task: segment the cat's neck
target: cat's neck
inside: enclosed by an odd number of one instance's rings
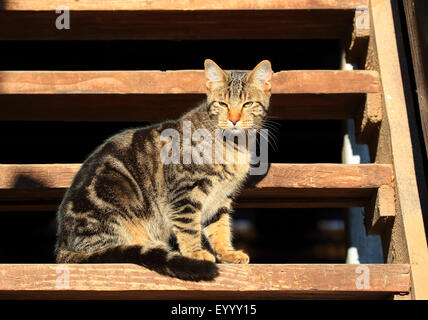
[[[192,127],[195,129],[205,129],[211,132],[213,132],[216,128],[215,124],[208,114],[208,109],[206,101],[203,101],[198,107],[194,108],[188,112],[183,115],[179,120],[182,121],[189,121],[192,123]]]

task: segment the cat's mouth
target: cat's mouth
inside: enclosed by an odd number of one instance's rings
[[[226,132],[235,133],[245,133],[249,131],[259,131],[260,128],[255,126],[253,127],[229,127],[225,128],[223,127],[219,127],[222,131]]]
[[[237,133],[243,133],[250,129],[251,128],[234,127],[230,127],[224,128],[224,127],[220,129],[224,131],[224,132]]]

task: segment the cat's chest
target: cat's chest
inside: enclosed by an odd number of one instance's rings
[[[230,195],[235,193],[241,186],[248,174],[249,169],[249,165],[242,165],[238,166],[227,166],[225,169],[226,171],[222,179],[218,178],[213,181],[212,187],[203,202],[202,206],[202,210],[206,216],[209,216],[216,213],[218,209],[222,204]]]

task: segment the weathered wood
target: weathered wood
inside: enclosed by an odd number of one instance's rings
[[[376,0],[371,0],[370,5],[372,24],[373,39],[369,52],[369,58],[366,65],[368,69],[379,71],[382,80],[381,84],[384,98],[384,120],[381,126],[379,143],[375,161],[385,163],[393,163],[396,183],[396,215],[392,229],[389,236],[383,238],[388,263],[410,263],[412,271],[411,297],[417,299],[428,299],[428,274],[426,270],[428,263],[428,252],[415,175],[412,146],[410,135],[406,105],[401,78],[401,74],[394,27],[391,5],[390,1]]]
[[[249,179],[247,187],[239,197],[237,207],[259,207],[263,208],[276,207],[343,207],[362,206],[366,205],[378,188],[383,185],[390,185],[393,180],[391,166],[366,164],[361,165],[323,164],[271,164],[268,173],[264,176],[254,176]],[[0,210],[56,210],[62,196],[65,191],[69,186],[81,164],[39,164],[35,165],[0,165]]]
[[[355,124],[356,128],[356,134],[357,142],[361,144],[369,144],[373,149],[372,142],[376,141],[380,128],[383,117],[383,108],[382,95],[379,93],[371,93],[366,95],[366,100],[364,104],[364,108],[362,112],[357,115]]]
[[[367,51],[369,42],[370,34],[370,14],[368,6],[361,6],[356,9],[353,24],[353,28],[351,33],[349,33],[349,37],[346,41],[345,50],[346,48],[346,62],[354,64],[360,69],[364,69],[365,62],[367,55]]]
[[[204,71],[200,70],[184,70],[182,71],[42,71],[0,71],[0,94],[184,94],[202,94],[206,92]],[[272,81],[272,94],[332,94],[355,93],[374,93],[379,91],[379,80],[377,72],[369,71],[330,71],[313,70],[309,71],[283,71],[274,73]]]
[[[39,0],[2,0],[0,4],[0,39],[13,40],[19,39],[26,40],[45,39],[49,40],[68,39],[91,39],[95,40],[130,39],[249,39],[310,38],[342,38],[350,28],[356,6],[367,5],[368,0],[335,1],[325,0],[312,1],[308,0],[232,1],[222,2],[205,0],[201,1],[182,0],[178,1],[129,1],[111,0],[107,1]],[[67,6],[71,11],[71,27],[67,30],[59,30],[54,26],[58,15],[54,10],[60,6]]]
[[[345,1],[339,0],[238,0],[233,0],[226,2],[215,2],[208,0],[193,1],[191,0],[181,0],[133,1],[111,0],[81,0],[77,1],[73,0],[0,0],[0,6],[3,10],[12,11],[51,11],[60,6],[66,6],[73,11],[95,11],[148,10],[241,10],[327,10],[354,9],[360,6],[368,6],[368,0],[349,0]]]
[[[395,215],[395,191],[393,187],[388,185],[384,185],[377,189],[376,193],[373,197],[372,203],[366,208],[365,213],[365,218],[366,230],[367,234],[371,235],[378,234],[382,234],[387,229],[391,229],[394,221]]]
[[[0,298],[37,299],[65,299],[69,298],[88,299],[112,298],[117,299],[202,299],[272,299],[299,298],[385,298],[395,294],[405,294],[409,293],[410,271],[408,265],[332,265],[328,264],[292,265],[219,265],[220,275],[215,281],[198,283],[179,280],[163,276],[139,266],[130,264],[116,265],[111,264],[91,265],[52,265],[46,264],[16,265],[0,265]]]
[[[66,72],[50,71],[41,72],[19,71],[0,71],[0,103],[3,107],[0,120],[13,121],[149,121],[170,118],[175,118],[204,100],[205,86],[203,71],[125,71]],[[275,73],[273,80],[273,91],[271,115],[274,119],[343,119],[352,118],[361,113],[365,95],[379,91],[379,80],[376,72],[358,71],[283,71]]]
[[[411,52],[413,65],[413,70],[415,79],[421,124],[424,137],[425,148],[428,155],[428,62],[426,61],[428,56],[428,42],[427,38],[428,34],[428,24],[426,20],[427,5],[417,0],[403,0],[404,5]],[[425,11],[422,10],[425,6]]]

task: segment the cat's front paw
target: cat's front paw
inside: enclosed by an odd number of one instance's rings
[[[226,251],[218,254],[219,258],[222,262],[240,264],[248,264],[249,262],[249,257],[247,254],[240,250],[229,250],[231,251]]]
[[[206,250],[202,250],[198,251],[192,252],[186,255],[187,257],[199,260],[203,260],[210,261],[215,263],[216,261],[215,257],[209,252]]]

